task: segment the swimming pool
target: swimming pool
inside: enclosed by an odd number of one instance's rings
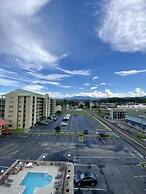
[[[34,191],[36,187],[42,188],[46,185],[51,183],[52,181],[52,176],[51,176],[46,173],[40,173],[32,172],[28,172],[26,176],[24,178],[20,184],[21,185],[26,186],[25,191],[24,189],[23,194],[33,194]]]

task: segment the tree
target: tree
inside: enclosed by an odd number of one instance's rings
[[[60,131],[60,126],[59,125],[55,127],[56,134],[57,133],[61,132]]]
[[[58,115],[62,114],[61,113],[61,111],[59,110],[55,113]]]
[[[100,138],[104,138],[103,139],[108,137],[108,134],[105,134],[101,132],[99,135]]]

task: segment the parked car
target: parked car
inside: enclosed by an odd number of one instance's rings
[[[79,187],[84,186],[95,186],[97,183],[97,178],[95,174],[91,172],[86,172],[82,173],[76,177],[75,181],[75,185]]]
[[[61,122],[62,127],[63,126],[67,126],[68,124],[64,122]]]
[[[55,122],[57,120],[57,116],[56,115],[53,119]]]
[[[88,134],[88,130],[84,130],[84,134]]]
[[[40,120],[39,125],[47,125],[47,122],[43,121],[41,121]]]

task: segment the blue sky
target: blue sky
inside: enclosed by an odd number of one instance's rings
[[[58,0],[13,0],[9,1],[1,0],[0,9],[0,95],[19,88],[41,93],[48,93],[54,97],[71,97],[76,95],[80,96],[105,97],[146,96],[146,10],[145,0],[128,0],[124,3],[123,0]]]

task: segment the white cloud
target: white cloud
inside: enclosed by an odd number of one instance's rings
[[[93,90],[97,89],[97,86],[94,86],[89,89]]]
[[[45,75],[38,73],[30,71],[30,72],[27,71],[21,72],[21,74],[18,72],[16,72],[5,70],[1,68],[0,71],[0,77],[4,77],[1,79],[4,80],[3,84],[15,85],[23,85],[24,83],[25,82],[33,84],[39,84],[48,85],[48,84],[64,88],[71,88],[72,86],[67,85],[63,85],[59,82],[57,82],[57,80],[61,81],[63,78],[70,77],[71,77],[71,75],[57,74],[51,74]],[[52,81],[55,80],[56,80],[56,81]]]
[[[58,67],[56,68],[66,73],[73,75],[79,75],[86,76],[90,75],[90,70],[74,70],[70,71],[72,70],[66,70]]]
[[[145,96],[146,96],[146,91],[145,93],[142,89],[141,91],[141,88],[137,88],[133,91],[135,92],[131,91],[133,92],[129,92],[129,96],[133,97],[137,97],[142,96],[140,97]]]
[[[52,54],[44,49],[41,41],[42,37],[38,36],[32,28],[36,25],[36,21],[40,21],[37,14],[40,9],[47,4],[50,0],[27,0],[23,1],[19,0],[13,0],[9,1],[1,0],[0,7],[0,34],[1,32],[0,41],[0,54],[4,54],[13,56],[17,57],[26,62],[28,62],[24,64],[27,66],[27,65],[32,68],[42,68],[43,64],[43,63],[47,63],[49,65],[55,62],[62,57],[58,57]]]
[[[121,76],[125,76],[134,75],[140,73],[146,72],[146,70],[132,70],[128,71],[122,71],[116,72],[114,73]]]
[[[23,89],[30,91],[37,92],[41,92],[42,90],[43,88],[44,90],[44,87],[36,84],[32,85],[26,85]]]
[[[96,76],[92,78],[93,80],[98,79],[98,76]]]
[[[29,72],[31,71],[27,72],[28,74],[33,75],[31,76],[39,79],[48,80],[60,80],[67,77],[71,77],[71,75],[61,74],[50,74],[46,75],[36,72],[31,72],[33,71]]]
[[[19,86],[20,84],[20,82],[16,81],[10,79],[0,78],[0,85],[3,86]]]
[[[65,94],[59,95],[63,98],[64,96],[64,98],[77,96],[86,96],[96,98],[105,98],[120,97],[139,97],[146,96],[146,92],[145,92],[139,88],[134,89],[136,90],[126,93],[115,93],[108,89],[106,89],[102,92],[103,91],[98,91],[96,90],[92,92],[82,92],[75,94]]]
[[[146,4],[145,0],[125,0],[127,1],[119,0],[109,0],[104,2],[102,7],[103,9],[102,11],[103,15],[101,18],[101,23],[100,27],[97,27],[97,34],[100,39],[105,42],[109,43],[114,50],[125,52],[134,52],[139,51],[146,52]]]
[[[103,82],[98,85],[101,86],[106,85],[107,84]]]
[[[84,86],[89,86],[91,84],[87,83],[84,83]]]

